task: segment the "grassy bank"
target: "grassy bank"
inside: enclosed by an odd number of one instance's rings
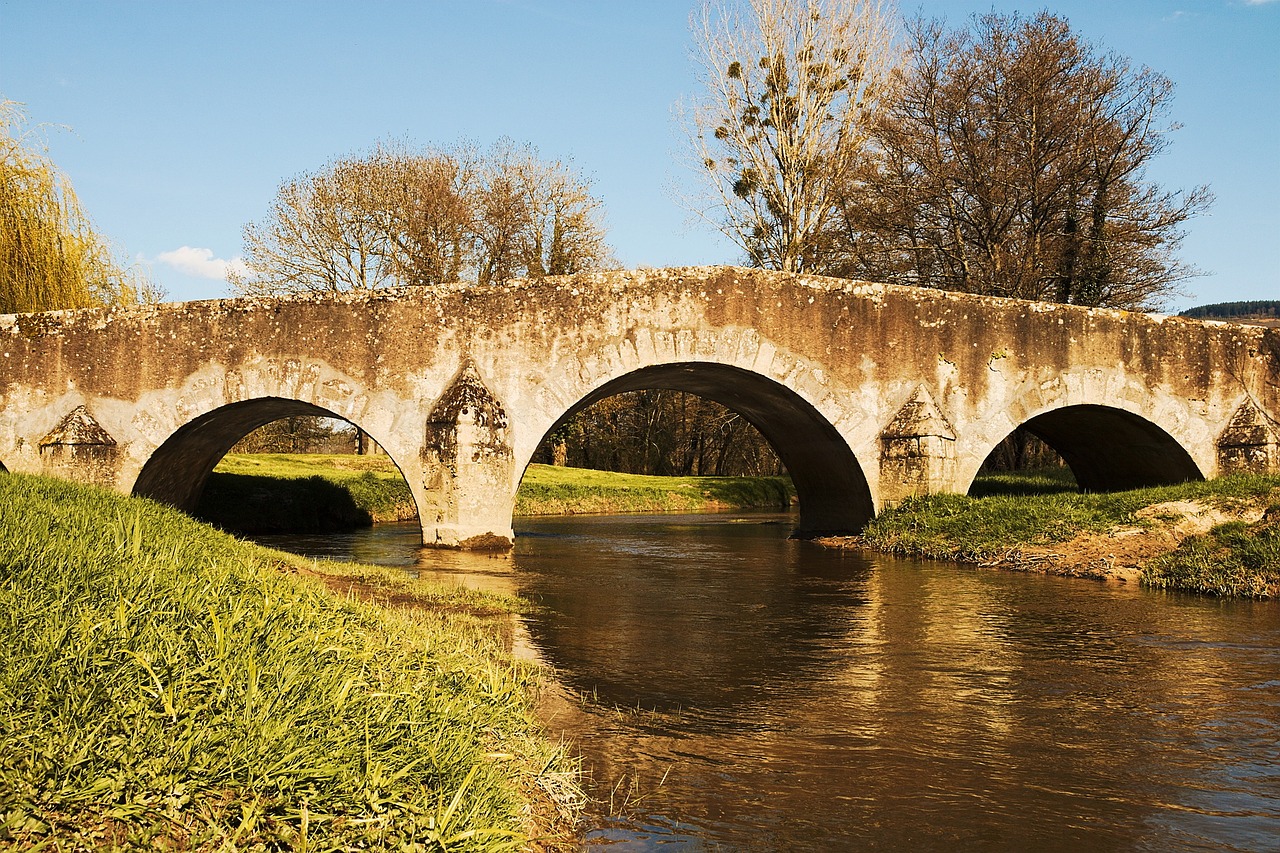
[[[528,699],[537,673],[510,660],[493,618],[514,602],[428,588],[373,569],[319,564],[248,545],[152,503],[40,477],[0,476],[0,778],[0,845],[12,849],[380,849],[503,850],[519,848],[536,829],[529,819],[533,805],[568,777],[565,757],[539,739]],[[389,609],[332,591],[359,590],[406,606]]]
[[[1144,582],[1153,586],[1174,589],[1183,589],[1223,596],[1280,597],[1280,503],[1274,493],[1263,518],[1253,523],[1238,521],[1221,524],[1203,535],[1190,537],[1182,542],[1174,552],[1161,555],[1147,562],[1144,568]]]
[[[765,508],[786,509],[790,504],[795,492],[789,480],[781,477],[668,477],[622,474],[584,469],[531,464],[527,470],[517,495],[515,513],[524,516],[593,513],[690,512],[730,509]]]
[[[386,456],[303,454],[228,454],[211,475],[196,516],[233,531],[251,533],[279,531],[314,532],[352,528],[377,522],[415,519],[416,509],[403,477]],[[613,473],[534,464],[528,468],[517,494],[516,515],[694,511],[755,508],[786,508],[795,492],[785,477],[655,477]]]
[[[237,532],[258,533],[281,531],[316,532],[356,528],[374,523],[416,519],[416,508],[402,475],[386,456],[361,456],[346,454],[228,454],[216,467],[205,488],[196,516]]]
[[[861,535],[845,543],[908,556],[1096,576],[1134,577],[1149,585],[1225,595],[1280,596],[1280,477],[1239,475],[1215,480],[1105,494],[1084,494],[1062,491],[1052,484],[1048,494],[974,496],[938,495],[907,500],[875,518]]]

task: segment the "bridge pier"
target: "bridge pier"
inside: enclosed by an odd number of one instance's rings
[[[956,481],[957,470],[956,437],[954,429],[925,387],[921,384],[881,433],[880,491],[882,500],[887,506],[908,497],[960,490]]]
[[[419,506],[425,546],[478,550],[506,550],[512,546],[514,537],[511,522],[514,503],[514,457],[508,434],[509,420],[504,408],[482,382],[473,364],[467,360],[450,386],[433,407],[427,421],[423,460],[423,483],[426,493]]]

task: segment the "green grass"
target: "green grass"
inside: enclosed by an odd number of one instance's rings
[[[700,511],[718,509],[770,508],[786,509],[795,493],[789,479],[780,477],[669,477],[626,474],[535,464],[528,467],[517,495],[515,515],[546,515],[580,513],[634,513],[639,512]]]
[[[228,530],[250,533],[281,531],[318,532],[354,528],[380,522],[416,519],[416,508],[403,477],[387,456],[362,456],[342,454],[227,454],[216,467],[207,484],[195,514]]]
[[[969,491],[970,497],[983,497],[995,495],[1038,495],[1060,493],[1075,493],[1078,488],[1075,478],[1070,469],[1064,466],[1003,472],[981,472],[975,479]]]
[[[408,486],[388,457],[314,454],[228,454],[214,470],[195,515],[223,528],[248,534],[278,531],[315,532],[354,528],[375,522],[416,519],[416,511]],[[653,477],[533,464],[527,468],[516,499],[516,515],[693,511],[753,508],[786,508],[795,494],[788,479],[780,477]]]
[[[1236,475],[1220,479],[1112,493],[1051,493],[978,497],[942,494],[909,499],[879,514],[860,535],[861,543],[874,549],[908,556],[984,563],[1025,545],[1049,545],[1065,542],[1082,533],[1104,534],[1115,527],[1146,527],[1153,523],[1134,514],[1142,508],[1167,501],[1194,500],[1217,505],[1270,503],[1280,496],[1280,476]],[[1280,583],[1280,562],[1273,524],[1262,536],[1256,526],[1230,527],[1208,537],[1193,537],[1185,541],[1176,559],[1156,562],[1146,581],[1157,586],[1232,594]],[[1235,581],[1214,577],[1227,562],[1238,558],[1242,564]],[[1250,570],[1258,576],[1253,581],[1243,578]]]
[[[1280,597],[1280,505],[1274,505],[1261,522],[1254,524],[1234,522],[1218,526],[1205,535],[1188,538],[1173,552],[1154,559],[1144,566],[1144,583],[1155,587],[1186,590],[1222,596]]]
[[[428,589],[379,570],[317,565],[331,587],[354,584],[389,601],[420,606],[395,610],[336,595],[310,573],[311,562],[239,542],[160,505],[54,480],[9,474],[0,478],[0,844],[16,849],[254,849],[485,850],[517,849],[526,842],[527,811],[538,792],[564,782],[568,768],[563,754],[540,740],[529,702],[537,671],[511,661],[490,616],[514,605],[503,599]]]

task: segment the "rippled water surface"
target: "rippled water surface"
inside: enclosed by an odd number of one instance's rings
[[[558,675],[543,704],[549,728],[579,742],[596,801],[585,850],[1280,850],[1280,603],[1219,600],[1094,583],[833,552],[789,539],[787,517],[710,515],[523,520],[513,555],[491,557],[418,550],[416,526],[383,526],[347,536],[275,541],[296,550],[414,568],[422,575],[523,595],[542,605],[524,624],[526,642]]]

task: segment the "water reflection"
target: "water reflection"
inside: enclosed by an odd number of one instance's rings
[[[267,534],[250,537],[259,544],[312,557],[402,568],[412,575],[428,580],[504,595],[516,594],[519,587],[514,574],[516,567],[511,553],[473,552],[421,547],[421,527],[415,522],[381,524],[349,532],[328,534]]]
[[[601,805],[587,838],[587,849],[806,850],[1280,850],[1280,605],[1273,602],[1230,602],[1076,581],[837,554],[784,538],[789,527],[767,518],[656,516],[525,521],[514,555],[499,559],[416,550],[415,527],[397,559],[424,575],[527,596],[543,605],[526,621],[530,640],[560,678],[544,699],[547,720],[579,741]]]
[[[682,516],[669,518],[651,517],[641,523],[620,518],[594,519],[585,529],[580,521],[542,522],[534,535],[517,539],[516,560],[520,568],[520,593],[543,606],[530,620],[530,634],[566,684],[608,705],[663,711],[696,708],[703,714],[686,716],[687,726],[716,725],[719,711],[735,709],[743,725],[750,725],[750,709],[768,704],[776,692],[791,693],[795,685],[829,679],[839,659],[814,652],[840,641],[861,618],[862,590],[872,570],[868,561],[786,539],[782,519]],[[678,559],[672,559],[672,541],[678,541]]]

